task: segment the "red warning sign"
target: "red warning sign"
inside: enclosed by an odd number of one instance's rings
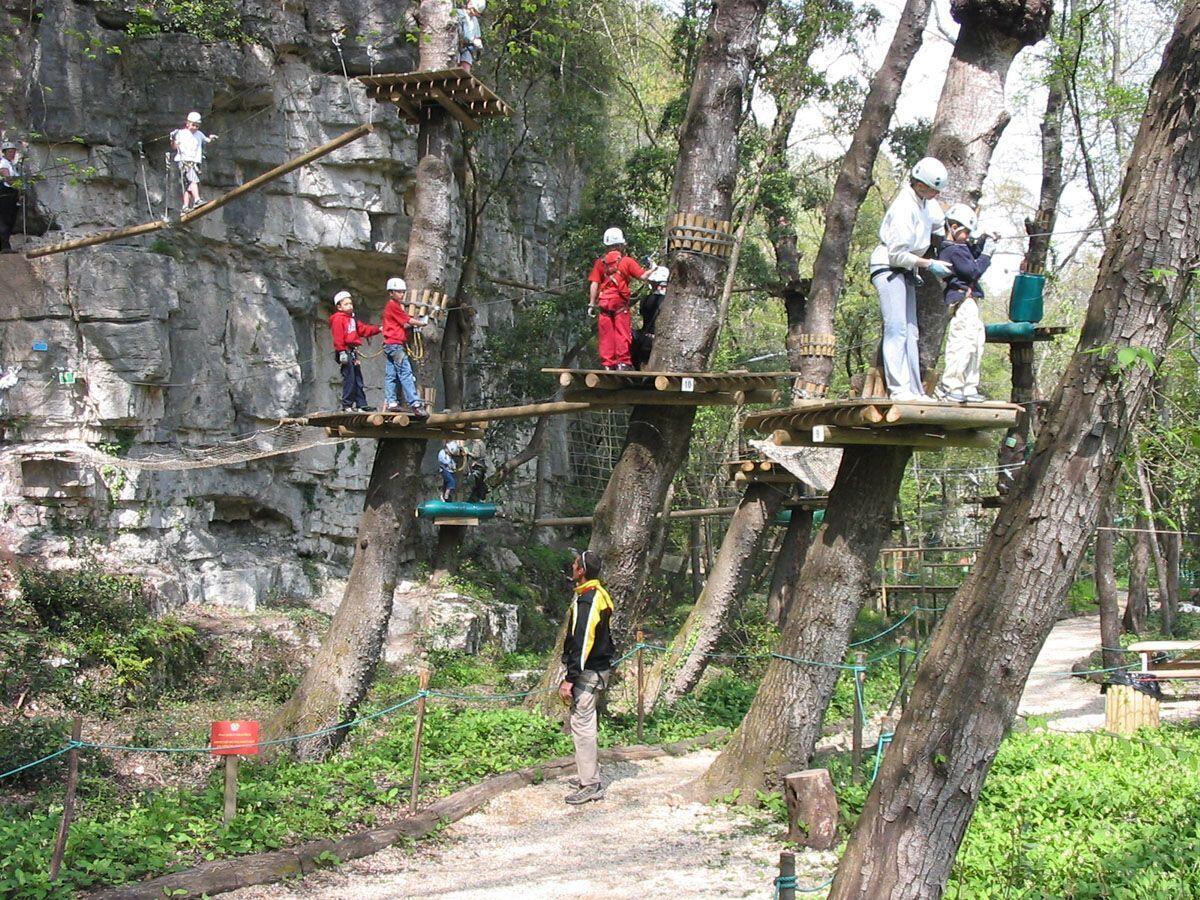
[[[259,722],[250,720],[218,721],[211,724],[210,746],[214,755],[257,755],[259,751],[258,743],[259,737]]]

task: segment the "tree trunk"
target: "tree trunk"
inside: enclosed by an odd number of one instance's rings
[[[705,580],[705,574],[702,569],[701,562],[701,533],[699,520],[692,520],[689,529],[689,564],[693,594],[692,603],[697,602],[702,594]]]
[[[907,0],[883,63],[873,77],[857,128],[841,164],[832,195],[825,209],[823,237],[813,267],[812,285],[806,302],[802,329],[805,334],[833,334],[835,309],[843,287],[853,233],[859,210],[873,181],[873,171],[880,147],[888,131],[908,68],[921,45],[930,7],[930,0]],[[832,379],[834,356],[802,356],[798,361],[803,382],[819,386],[819,395],[823,395]],[[797,337],[789,326],[789,346],[795,346]]]
[[[823,528],[808,552],[781,640],[781,654],[831,665],[841,662],[855,621],[870,591],[870,577],[888,530],[911,447],[872,447],[846,448],[830,498]],[[955,199],[978,198],[993,150],[1009,117],[1003,106],[1005,76],[1018,51],[1040,35],[1028,22],[1049,13],[1042,0],[1026,0],[1018,16],[1005,0],[978,0],[974,4],[956,3],[953,9],[961,24],[931,135],[930,152],[946,162]],[[778,783],[783,775],[806,767],[819,737],[821,722],[836,683],[837,669],[773,660],[743,723],[701,781],[700,790],[707,797],[723,796],[740,787],[742,798],[753,798],[757,790]],[[927,312],[921,326],[922,368],[927,370],[936,358],[947,319],[939,290],[935,299],[925,295],[917,306]]]
[[[1154,566],[1157,582],[1162,633],[1168,637],[1172,636],[1174,623],[1169,591],[1169,577],[1166,562],[1163,555],[1155,522],[1154,498],[1144,464],[1140,458],[1136,462],[1136,468],[1148,533],[1147,547]]]
[[[324,729],[352,719],[370,687],[391,616],[403,547],[415,521],[413,513],[424,489],[418,476],[426,447],[425,440],[380,440],[377,446],[363,514],[358,530],[354,560],[341,602],[319,651],[291,698],[266,727],[267,737]],[[409,290],[444,289],[450,249],[453,184],[452,157],[456,124],[446,113],[434,113],[419,125],[414,210],[405,275]],[[421,26],[420,67],[424,70],[450,69],[457,59],[457,32],[450,0],[422,0],[416,16]],[[345,738],[344,729],[296,744],[297,757],[305,759],[323,758]],[[441,337],[432,333],[426,341],[430,360],[437,360]]]
[[[781,628],[788,615],[794,584],[798,581],[810,543],[812,534],[813,514],[811,510],[793,509],[791,518],[776,557],[769,590],[766,617],[771,624]]]
[[[714,651],[740,598],[745,595],[765,535],[783,500],[783,495],[775,485],[753,484],[748,486],[731,519],[713,568],[708,574],[704,589],[672,643],[670,652],[660,655],[646,676],[644,694],[647,709],[652,709],[660,698],[670,705],[696,686],[708,663],[708,654]]]
[[[1166,589],[1163,593],[1166,608],[1162,616],[1164,623],[1169,620],[1172,624],[1171,631],[1167,634],[1173,633],[1175,624],[1178,619],[1178,609],[1180,601],[1180,575],[1181,537],[1177,532],[1160,533],[1159,537],[1162,544],[1166,578]]]
[[[747,91],[767,0],[718,0],[713,10],[695,70],[681,134],[672,195],[668,208],[673,212],[700,214],[723,221],[731,221],[738,160],[738,128],[749,100]],[[647,606],[643,590],[648,567],[648,550],[656,518],[678,469],[687,455],[695,407],[635,407],[631,413],[624,447],[595,511],[589,550],[602,555],[604,581],[615,601],[613,629],[618,645],[626,647]],[[725,267],[723,260],[682,249],[671,254],[671,280],[658,318],[650,371],[707,371],[721,325],[719,310]],[[555,657],[541,683],[548,686],[561,678],[561,667]]]
[[[1114,240],[1105,252],[1077,350],[1057,391],[1047,427],[964,586],[950,605],[916,678],[915,688],[843,857],[829,896],[833,900],[898,900],[940,897],[999,743],[1010,725],[1029,671],[1057,616],[1059,600],[1070,584],[1117,475],[1118,460],[1152,384],[1151,367],[1139,362],[1118,372],[1098,348],[1137,347],[1160,359],[1178,312],[1196,278],[1186,273],[1200,255],[1200,195],[1193,189],[1200,174],[1200,121],[1195,114],[1196,89],[1200,84],[1200,5],[1186,4],[1156,77],[1123,187]],[[1152,271],[1181,273],[1160,280],[1146,277]]]
[[[1115,668],[1123,663],[1123,654],[1119,651],[1121,627],[1119,602],[1115,571],[1115,532],[1111,530],[1114,521],[1113,512],[1115,496],[1102,508],[1094,542],[1095,570],[1095,581],[1100,613],[1100,627],[1104,668]]]
[[[1138,515],[1134,522],[1134,531],[1130,537],[1127,601],[1122,623],[1124,631],[1139,634],[1145,632],[1145,623],[1149,608],[1148,576],[1149,560],[1149,545],[1144,516]]]

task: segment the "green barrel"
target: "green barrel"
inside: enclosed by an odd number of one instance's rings
[[[429,500],[424,502],[417,507],[417,514],[422,517],[431,518],[439,517],[456,518],[465,518],[470,517],[482,519],[494,518],[499,508],[493,503],[447,502],[436,500]]]
[[[1043,296],[1046,276],[1022,273],[1015,277],[1009,304],[1009,317],[1013,322],[1036,323],[1043,319]]]
[[[1031,342],[1034,338],[1035,326],[1032,322],[1021,322],[1006,322],[990,324],[985,326],[986,342],[999,343]]]
[[[779,511],[774,520],[775,525],[786,525],[790,524],[793,510],[790,508],[786,508]],[[813,512],[813,525],[819,525],[823,523],[825,510],[820,509]]]

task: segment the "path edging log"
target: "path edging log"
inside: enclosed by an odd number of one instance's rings
[[[308,842],[292,848],[203,863],[193,868],[144,881],[91,893],[92,900],[160,900],[165,896],[186,898],[217,894],[252,885],[272,883],[304,876],[330,865],[325,862],[331,855],[341,862],[370,855],[386,848],[405,838],[418,839],[431,833],[441,824],[459,820],[501,794],[563,774],[574,765],[574,757],[561,757],[541,764],[493,776],[439,800],[419,813],[389,825],[356,833],[337,840],[327,839]],[[679,756],[721,741],[728,733],[724,728],[697,737],[662,745],[635,745],[600,750],[600,760],[606,762],[637,761],[664,756]]]

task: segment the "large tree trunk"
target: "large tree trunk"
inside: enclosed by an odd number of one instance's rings
[[[848,646],[852,627],[870,591],[870,576],[890,527],[891,515],[912,448],[846,448],[830,498],[824,527],[808,552],[779,648],[783,655],[830,664],[840,662]],[[1007,0],[977,0],[952,6],[961,25],[930,137],[930,152],[946,162],[954,199],[978,199],[992,152],[1009,117],[1003,106],[1005,76],[1018,51],[1044,33],[1048,9],[1043,0],[1025,0],[1017,16]],[[754,798],[756,791],[779,782],[783,775],[806,767],[820,733],[821,721],[836,684],[837,670],[776,660],[770,665],[749,712],[730,743],[702,779],[700,789],[706,797],[724,796],[737,787],[744,798]],[[937,357],[947,317],[939,292],[937,298],[921,297],[922,367],[927,370]]]
[[[1148,534],[1147,546],[1150,558],[1153,563],[1157,581],[1161,626],[1163,634],[1169,637],[1173,634],[1174,619],[1169,587],[1169,575],[1155,522],[1155,501],[1144,463],[1139,458],[1135,463]]]
[[[755,484],[748,487],[731,519],[713,568],[708,574],[703,591],[671,644],[670,650],[656,660],[645,680],[646,708],[651,709],[661,699],[671,704],[691,690],[698,682],[708,663],[708,654],[714,651],[740,598],[744,595],[753,573],[768,527],[781,506],[784,495],[775,485]]]
[[[813,512],[809,510],[793,509],[791,519],[781,542],[772,571],[767,603],[766,618],[773,625],[781,628],[788,615],[794,585],[799,579],[812,536]]]
[[[696,67],[679,143],[679,154],[669,209],[673,212],[696,213],[725,221],[731,220],[737,171],[738,130],[748,99],[746,92],[755,56],[766,0],[717,0]],[[626,646],[645,609],[644,587],[654,526],[677,470],[687,455],[695,407],[635,407],[631,413],[624,447],[595,511],[589,550],[602,555],[604,581],[615,602],[614,633],[619,645]],[[726,265],[721,259],[686,251],[676,251],[670,259],[671,279],[659,317],[649,370],[663,371],[707,371],[721,324],[719,309]],[[555,657],[541,684],[546,687],[560,680],[562,669]]]
[[[972,572],[949,609],[917,674],[914,690],[846,850],[829,896],[835,900],[923,900],[940,897],[999,743],[1011,723],[1029,671],[1057,616],[1060,600],[1070,584],[1116,478],[1118,460],[1153,382],[1151,367],[1139,362],[1118,372],[1100,348],[1136,347],[1160,359],[1179,309],[1193,287],[1200,244],[1200,120],[1194,107],[1200,82],[1200,4],[1185,5],[1156,79],[1123,186],[1114,239],[1105,253],[1077,351],[1055,395],[1052,416]],[[1146,277],[1149,272],[1178,272],[1163,279]]]
[[[1115,533],[1112,529],[1115,498],[1111,499],[1102,509],[1095,537],[1094,549],[1095,565],[1095,581],[1100,613],[1100,625],[1103,660],[1103,668],[1115,668],[1123,663],[1122,654],[1119,649],[1121,628],[1118,592],[1115,571]]]
[[[380,440],[378,444],[355,546],[355,557],[342,599],[320,648],[293,695],[265,729],[269,738],[327,728],[351,720],[370,687],[391,616],[402,551],[415,520],[413,513],[423,489],[419,473],[426,446],[425,440]],[[453,179],[452,160],[455,124],[446,113],[435,113],[420,124],[413,219],[405,275],[409,290],[444,289],[450,249]],[[421,27],[420,66],[424,71],[452,68],[457,57],[457,34],[450,0],[423,0],[416,14]],[[322,758],[345,738],[344,728],[297,744],[297,756],[307,759]],[[436,360],[441,336],[429,335],[429,359]]]
[[[1139,634],[1145,632],[1145,624],[1149,609],[1148,574],[1150,549],[1144,516],[1138,515],[1134,521],[1134,531],[1130,536],[1130,545],[1128,567],[1128,586],[1126,606],[1122,623],[1124,631]]]

